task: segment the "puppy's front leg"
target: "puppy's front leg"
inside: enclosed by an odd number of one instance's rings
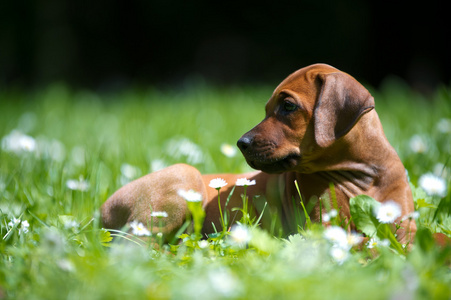
[[[181,197],[178,193],[179,189],[188,190],[192,189],[202,194],[204,200],[207,195],[207,191],[199,171],[194,167],[184,164],[176,164],[162,170],[149,174],[127,184],[114,193],[103,205],[101,209],[103,227],[110,229],[121,229],[126,223],[134,221],[140,222],[150,229],[155,233],[161,232],[166,236],[175,233],[183,224],[186,218],[187,208],[186,200]],[[151,217],[151,212],[165,212],[169,215],[162,219]]]

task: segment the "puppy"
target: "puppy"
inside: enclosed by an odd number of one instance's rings
[[[301,199],[295,185],[296,180],[305,206],[315,199],[316,203],[310,213],[312,221],[320,221],[320,210],[318,198],[324,201],[336,200],[342,217],[350,218],[349,199],[361,194],[369,195],[380,202],[393,201],[399,204],[402,214],[396,221],[402,226],[397,232],[399,241],[405,243],[414,237],[416,230],[415,221],[402,221],[402,217],[414,212],[413,199],[403,164],[385,136],[375,108],[374,99],[366,89],[351,76],[326,64],[316,64],[301,69],[288,76],[275,90],[265,107],[266,115],[263,121],[241,137],[237,144],[249,165],[260,171],[244,174],[223,174],[203,175],[196,169],[182,163],[147,175],[126,185],[113,194],[102,206],[102,219],[105,227],[119,229],[127,223],[136,220],[146,224],[151,224],[151,211],[165,211],[169,216],[164,219],[163,227],[159,228],[159,221],[150,226],[157,232],[163,232],[169,237],[180,228],[185,221],[187,210],[186,201],[178,194],[178,190],[194,190],[202,194],[202,202],[206,215],[202,232],[208,234],[221,227],[216,190],[208,186],[211,179],[221,177],[229,184],[221,190],[221,210],[226,209],[225,202],[236,180],[245,177],[250,180],[255,180],[257,184],[247,187],[247,194],[257,215],[266,201],[268,207],[267,211],[276,213],[286,233],[296,232],[298,224],[296,214],[301,210]],[[228,208],[241,206],[242,187],[237,187],[229,201]]]

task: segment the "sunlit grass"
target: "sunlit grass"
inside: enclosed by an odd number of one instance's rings
[[[327,238],[324,228],[318,224],[302,223],[298,234],[285,238],[277,238],[255,226],[259,216],[243,218],[241,227],[234,227],[230,233],[217,227],[218,233],[205,241],[195,234],[182,235],[183,241],[166,246],[143,241],[138,236],[120,231],[108,232],[100,228],[98,208],[113,192],[129,181],[165,166],[180,162],[194,164],[202,173],[243,172],[250,170],[239,153],[233,154],[227,144],[233,146],[240,136],[259,122],[264,117],[264,105],[272,91],[272,87],[214,88],[204,86],[174,90],[132,89],[112,94],[71,90],[60,83],[34,92],[0,91],[0,299],[155,299],[220,299],[224,298],[255,299],[396,299],[401,297],[424,299],[449,299],[451,295],[450,249],[437,248],[430,234],[439,232],[451,235],[451,170],[451,89],[443,87],[428,97],[420,96],[399,83],[391,81],[373,93],[385,133],[405,164],[412,184],[419,228],[417,243],[408,254],[376,220],[371,228],[379,232],[374,237],[391,239],[392,243],[358,249],[346,246],[344,251],[331,251],[337,243]],[[420,176],[430,173],[439,183],[432,187],[419,188]],[[360,206],[361,197],[353,201],[357,212],[368,217],[371,212]],[[334,225],[344,225],[333,213],[326,215]],[[440,191],[440,182],[446,186],[443,195],[433,195],[434,191]],[[246,213],[246,206],[239,208]]]

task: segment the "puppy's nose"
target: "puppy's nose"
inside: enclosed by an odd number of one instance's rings
[[[237,145],[238,147],[241,151],[245,151],[250,145],[252,141],[252,139],[248,137],[244,136],[243,136],[237,141]]]

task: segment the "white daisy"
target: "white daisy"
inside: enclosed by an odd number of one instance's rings
[[[342,248],[338,247],[332,247],[330,251],[330,254],[331,256],[334,260],[336,262],[340,265],[344,263],[343,262],[347,260],[349,256],[349,252],[346,250]]]
[[[23,152],[33,152],[37,149],[37,144],[35,139],[17,130],[13,130],[9,135],[5,136],[2,140],[2,149],[5,151],[18,153]]]
[[[331,219],[330,215],[328,213],[324,213],[323,215],[322,213],[322,222],[329,222]]]
[[[367,248],[372,248],[381,246],[382,247],[388,247],[390,245],[390,241],[387,239],[381,240],[376,237],[372,237],[367,243]]]
[[[219,189],[227,185],[227,183],[224,179],[220,178],[215,178],[217,179],[212,179],[209,184],[209,186],[215,189]]]
[[[333,218],[335,218],[338,214],[337,210],[333,209],[331,209],[328,213],[324,213],[322,216],[323,223],[324,222],[328,222]]]
[[[8,224],[9,227],[12,227],[16,225],[20,224],[21,220],[14,217],[13,217],[9,223]]]
[[[182,138],[178,139],[173,139],[169,140],[165,147],[168,154],[174,158],[178,160],[184,158],[190,164],[201,164],[204,160],[204,154],[199,146],[187,138]]]
[[[346,231],[342,228],[338,226],[329,226],[324,232],[324,237],[328,240],[334,245],[338,247],[346,249],[346,248],[350,248],[348,245],[348,239]]]
[[[21,220],[14,217],[13,217],[9,223],[8,224],[9,227],[19,226],[20,223],[20,227],[18,227],[19,231],[19,235],[21,235],[23,233],[27,233],[29,230],[29,226],[30,226],[28,221],[26,220],[21,221]]]
[[[33,152],[37,149],[37,144],[35,139],[29,136],[24,134],[17,130],[13,130],[10,134],[4,137],[1,142],[1,146],[4,151],[17,153],[24,152]]]
[[[198,245],[201,249],[205,249],[205,248],[209,247],[210,244],[209,243],[207,240],[200,240],[199,242],[198,240]]]
[[[21,227],[19,229],[19,235],[21,235],[23,233],[27,233],[29,230],[29,226],[30,226],[27,220],[25,220],[21,222]]]
[[[446,196],[447,190],[446,182],[443,178],[436,176],[431,173],[429,173],[422,175],[419,179],[419,185],[428,195],[433,196],[437,195],[438,196],[442,197]]]
[[[233,225],[230,232],[230,237],[232,242],[240,247],[244,247],[250,240],[251,236],[250,232],[248,228],[242,225]]]
[[[64,228],[67,229],[77,229],[79,227],[79,223],[77,221],[73,220],[66,220],[68,221],[64,222]]]
[[[153,172],[164,169],[167,165],[165,161],[161,159],[154,159],[156,160],[152,160],[150,167],[152,171]]]
[[[401,206],[397,203],[393,201],[388,201],[383,203],[382,202],[376,212],[376,218],[382,223],[393,223],[397,218],[401,216]]]
[[[242,283],[239,278],[232,273],[229,269],[225,268],[221,268],[210,271],[208,274],[209,281],[202,284],[207,285],[211,288],[212,293],[208,298],[212,299],[219,298],[226,299],[224,298],[232,299],[239,298],[238,296],[243,290]]]
[[[437,129],[442,133],[450,133],[451,131],[451,119],[441,118],[443,119],[440,119],[436,126],[437,126]]]
[[[402,218],[402,221],[409,220],[415,220],[419,218],[420,217],[420,213],[418,211],[414,211],[410,213]]]
[[[151,217],[164,218],[168,217],[168,216],[167,212],[163,211],[155,211],[151,213]]]
[[[359,245],[363,240],[363,236],[357,233],[353,232],[347,235],[347,243],[349,247],[351,247]]]
[[[78,180],[72,179],[66,181],[66,187],[72,190],[87,191],[89,188],[89,183],[86,179],[85,181],[81,175]]]
[[[337,210],[335,209],[331,209],[328,214],[330,214],[328,215],[332,218],[335,218],[338,214]]]
[[[184,198],[186,201],[191,202],[198,202],[202,201],[202,194],[193,190],[188,190],[188,191],[180,189],[179,191],[178,189],[178,195]]]
[[[131,229],[132,227],[132,232],[134,235],[141,236],[150,236],[151,234],[149,230],[140,222],[136,221],[134,221],[130,223]]]
[[[423,153],[427,151],[428,149],[427,145],[424,139],[424,138],[419,135],[415,135],[413,136],[412,136],[409,142],[409,145],[412,151],[416,153]]]
[[[229,144],[225,144],[225,143],[221,145],[220,149],[223,154],[228,157],[234,157],[236,155],[237,151],[237,149],[231,145]]]
[[[125,163],[123,163],[120,168],[121,172],[121,174],[125,177],[130,180],[134,179],[138,177],[141,175],[141,171],[138,167]]]
[[[257,184],[255,180],[251,180],[251,181],[245,178],[240,178],[239,180],[238,178],[235,184],[237,186],[249,186]]]

